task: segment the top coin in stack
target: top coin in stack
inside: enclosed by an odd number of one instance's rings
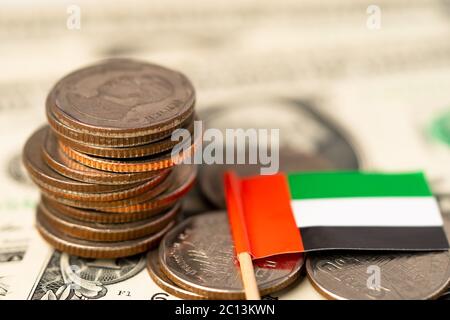
[[[44,127],[35,132],[25,145],[24,160],[26,168],[42,192],[42,201],[37,210],[37,228],[45,239],[56,248],[73,255],[92,258],[115,258],[141,253],[157,245],[162,237],[174,226],[180,207],[181,198],[187,193],[193,184],[196,174],[195,167],[185,165],[177,166],[179,159],[172,159],[171,151],[178,141],[171,141],[171,133],[180,128],[193,132],[195,92],[189,80],[181,73],[155,65],[127,59],[113,59],[75,71],[58,82],[47,96],[46,110],[49,127]],[[193,150],[194,141],[188,141],[180,157],[189,156]]]
[[[183,125],[194,113],[195,91],[190,81],[181,73],[155,65],[122,59],[114,59],[76,71],[61,79],[54,87],[47,100],[47,106],[50,124],[55,127],[59,133],[77,141],[99,146],[134,146],[150,143],[169,136],[177,128]],[[108,138],[115,138],[109,142]]]

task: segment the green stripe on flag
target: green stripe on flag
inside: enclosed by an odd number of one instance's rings
[[[291,173],[287,175],[290,190],[292,199],[342,198],[345,197],[402,197],[433,196],[428,184],[423,173],[384,174],[378,173],[348,172],[323,172],[317,173],[310,172],[306,173]]]

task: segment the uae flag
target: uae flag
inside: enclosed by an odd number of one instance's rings
[[[240,178],[228,171],[225,176],[225,188],[229,219],[237,253],[248,252],[256,259],[278,254],[319,250],[341,249],[364,250],[402,250],[417,251],[448,250],[449,246],[443,227],[443,222],[438,205],[422,173],[391,174],[352,172],[298,173]]]

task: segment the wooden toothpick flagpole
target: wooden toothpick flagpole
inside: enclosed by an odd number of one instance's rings
[[[243,283],[245,294],[247,300],[260,300],[260,295],[257,284],[255,276],[253,264],[251,256],[248,252],[243,252],[238,254],[238,260],[240,265],[241,275]]]
[[[239,200],[241,190],[239,182],[236,178],[233,173],[227,173],[224,178],[225,184],[228,214],[237,257],[239,262],[245,295],[247,300],[260,300],[260,295],[257,284],[251,254],[250,245],[247,233],[242,205]]]

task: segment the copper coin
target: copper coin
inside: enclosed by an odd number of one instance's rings
[[[177,127],[187,118],[191,115],[195,100],[195,91],[191,83],[183,74],[157,65],[126,59],[111,59],[76,71],[68,75],[59,81],[52,90],[55,100],[53,112],[58,120],[73,128],[112,137],[142,136]]]
[[[47,194],[64,199],[77,201],[94,202],[110,202],[121,201],[124,203],[133,203],[125,201],[125,199],[133,198],[141,196],[145,199],[149,199],[150,195],[157,195],[159,190],[161,192],[169,186],[169,182],[164,188],[163,183],[169,174],[169,172],[163,172],[163,173],[150,179],[150,180],[140,183],[131,186],[127,189],[111,192],[78,192],[65,189],[57,188],[43,184],[38,181],[35,181],[38,186]]]
[[[57,134],[59,140],[69,147],[79,152],[94,156],[105,158],[127,159],[132,158],[137,158],[149,156],[164,152],[170,150],[180,142],[174,141],[170,137],[148,144],[131,147],[114,147],[94,146]],[[182,128],[189,131],[192,136],[194,125],[192,121],[187,128]]]
[[[181,163],[185,157],[189,157],[193,154],[195,146],[193,143],[185,149],[186,151],[174,158],[172,157],[171,152],[168,152],[155,156],[144,157],[140,159],[135,159],[127,161],[114,160],[110,159],[91,156],[75,150],[66,145],[61,141],[59,141],[59,146],[64,153],[72,159],[86,166],[97,169],[106,171],[123,173],[126,172],[130,173],[143,172],[166,169],[172,167],[178,163]]]
[[[176,169],[170,172],[169,176],[160,183],[144,192],[134,197],[111,201],[96,201],[85,199],[75,199],[60,193],[56,193],[43,188],[41,190],[42,194],[51,199],[66,205],[79,208],[94,209],[106,211],[106,209],[115,208],[126,207],[143,202],[151,200],[168,189],[173,183],[177,174]]]
[[[80,192],[111,192],[123,190],[127,188],[127,186],[113,185],[99,185],[82,182],[70,179],[54,171],[48,166],[46,164],[43,159],[41,150],[49,128],[45,126],[36,131],[28,140],[25,145],[23,152],[23,162],[32,179],[39,184],[55,188]]]
[[[79,221],[62,215],[58,212],[49,207],[47,207],[42,202],[38,208],[44,219],[53,227],[60,232],[72,237],[89,241],[108,242],[123,241],[141,238],[157,232],[161,230],[168,224],[175,219],[176,215],[180,209],[179,205],[174,207],[170,210],[148,219],[134,222],[116,224],[105,224]]]
[[[173,282],[162,272],[160,263],[159,258],[158,250],[153,250],[148,253],[147,258],[147,270],[149,274],[152,279],[160,288],[169,293],[179,298],[184,299],[196,300],[207,299],[207,297],[187,290],[182,288],[178,286]]]
[[[42,152],[42,156],[47,165],[62,175],[75,180],[89,183],[107,185],[127,185],[145,181],[160,173],[160,171],[129,173],[120,173],[108,172],[88,167],[81,164],[73,160],[66,155],[59,149],[57,140],[54,134],[49,134],[45,142]]]
[[[77,130],[58,121],[53,114],[52,110],[53,110],[52,104],[54,100],[53,96],[49,95],[47,98],[47,102],[46,113],[48,122],[54,132],[60,135],[92,146],[105,147],[133,147],[147,144],[155,142],[170,136],[175,128],[160,131],[150,135],[131,137],[119,137],[101,136],[93,134],[84,130]],[[194,120],[194,111],[190,116],[179,125],[179,127],[185,127]]]
[[[189,192],[195,181],[197,170],[195,166],[187,165],[183,165],[175,168],[182,168],[179,174],[175,178],[175,182],[167,190],[156,197],[148,201],[127,206],[112,208],[102,208],[102,211],[116,213],[120,213],[143,212],[151,210],[155,210],[173,205],[177,201],[183,196]]]
[[[38,210],[36,220],[36,226],[43,238],[58,250],[65,252],[71,255],[88,258],[104,259],[124,257],[133,255],[144,252],[156,246],[162,238],[173,226],[174,222],[169,223],[166,227],[157,233],[139,239],[116,242],[102,242],[88,241],[74,238],[66,235],[52,227]]]
[[[152,217],[170,209],[164,207],[153,210],[144,211],[140,212],[122,213],[112,213],[95,210],[77,208],[65,205],[58,202],[54,200],[47,198],[43,195],[40,201],[45,204],[46,207],[49,207],[57,211],[62,215],[73,218],[77,220],[89,222],[104,223],[123,223],[145,219]]]

